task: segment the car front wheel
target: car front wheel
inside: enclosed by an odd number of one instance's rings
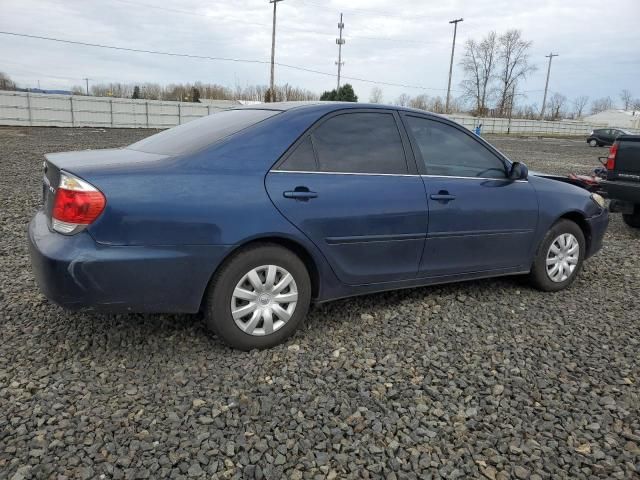
[[[589,142],[589,144],[591,147],[595,147],[599,145],[598,144],[596,140],[595,139],[591,139]]]
[[[586,245],[584,235],[580,227],[572,221],[563,219],[559,221],[548,231],[537,252],[530,274],[530,280],[535,287],[544,291],[558,291],[566,288],[572,284],[581,270],[586,250]]]
[[[307,314],[311,298],[311,282],[305,265],[294,253],[280,246],[271,244],[263,244],[250,247],[236,254],[222,266],[215,276],[207,294],[206,319],[208,327],[213,331],[227,344],[238,349],[245,350],[269,348],[281,343],[292,334],[303,322]]]

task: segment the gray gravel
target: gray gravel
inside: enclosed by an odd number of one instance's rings
[[[587,263],[582,276],[568,292],[543,294],[512,278],[400,291],[335,302],[314,308],[304,329],[284,345],[268,351],[244,353],[228,349],[206,331],[201,318],[192,316],[72,314],[50,304],[38,293],[30,269],[25,238],[26,224],[40,204],[42,156],[45,152],[124,145],[148,134],[149,130],[34,129],[0,128],[0,478],[384,478],[388,479],[435,478],[543,479],[558,478],[637,478],[640,473],[640,277],[639,236],[614,216],[603,252]],[[588,171],[605,149],[591,149],[579,141],[490,138],[503,152],[535,169],[565,173],[572,170]]]

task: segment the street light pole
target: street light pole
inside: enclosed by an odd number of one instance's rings
[[[82,79],[85,80],[86,84],[86,95],[89,96],[89,83],[88,83],[90,79],[85,77],[85,78]]]
[[[460,19],[455,19],[449,22],[450,24],[454,24],[454,34],[453,39],[451,56],[448,83],[445,111],[447,113],[449,112],[450,98],[450,90],[451,84],[454,55],[456,39],[457,29],[457,23],[464,21],[461,17]]]
[[[276,23],[277,3],[284,0],[269,0],[273,5],[273,16],[272,39],[271,57],[270,74],[270,88],[269,101],[274,103],[275,99],[274,71],[275,69],[275,50],[276,28]]]

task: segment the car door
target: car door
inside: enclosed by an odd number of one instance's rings
[[[417,172],[409,143],[396,111],[376,110],[341,111],[322,119],[297,141],[267,175],[266,187],[272,201],[282,214],[318,246],[341,281],[353,285],[374,283],[416,278],[427,229],[427,206],[423,183]]]
[[[509,269],[527,270],[531,248],[538,217],[538,204],[535,190],[527,180],[512,181],[507,178],[509,163],[490,147],[462,127],[437,119],[407,114],[403,118],[413,145],[417,163],[422,175],[429,204],[429,226],[419,273],[422,277],[454,275]]]

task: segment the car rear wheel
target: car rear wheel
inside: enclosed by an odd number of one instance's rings
[[[623,214],[623,221],[629,226],[635,228],[640,228],[640,205],[635,205],[633,214]]]
[[[557,222],[547,233],[539,247],[530,273],[530,280],[535,287],[544,291],[558,291],[566,288],[574,282],[581,269],[586,251],[586,242],[581,228],[574,222],[564,219]]]
[[[297,330],[306,317],[311,299],[311,282],[304,263],[292,252],[280,246],[271,244],[262,244],[251,247],[236,254],[219,269],[208,291],[206,309],[206,319],[208,327],[213,331],[227,344],[238,349],[245,350],[269,348],[282,342]]]
[[[589,142],[589,144],[591,147],[595,147],[599,145],[598,144],[596,140],[595,139],[591,139]]]

